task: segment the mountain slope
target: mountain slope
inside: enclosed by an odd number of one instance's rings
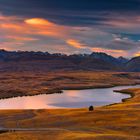
[[[59,54],[51,54],[47,52],[36,52],[30,51],[32,52],[24,51],[17,51],[19,52],[14,51],[10,51],[0,50],[0,71],[38,71],[67,70],[96,70],[123,71],[140,71],[140,57],[135,57],[128,61],[128,60],[122,57],[116,58],[112,56],[105,53],[98,53],[94,52],[91,54],[75,54],[71,55]]]
[[[110,63],[117,64],[119,63],[118,59],[113,57],[112,56],[105,53],[98,52],[100,53],[96,52],[94,52],[89,56],[96,59],[100,59]]]
[[[137,57],[133,58],[129,61],[126,63],[126,69],[127,71],[140,72],[140,57]]]

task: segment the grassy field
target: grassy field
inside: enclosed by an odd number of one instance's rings
[[[11,111],[7,110],[3,111],[0,111],[0,121],[1,119],[0,125],[9,128],[54,128],[54,130],[43,131],[13,132],[2,133],[0,136],[0,139],[5,140],[33,140],[51,139],[60,140],[70,140],[75,139],[79,140],[83,139],[83,140],[87,139],[102,140],[140,140],[140,112],[139,114],[140,108],[140,89],[130,89],[128,90],[123,90],[122,92],[132,93],[135,95],[133,98],[129,99],[125,102],[111,106],[107,106],[95,108],[95,111],[89,113],[88,109],[76,109],[42,110],[19,110]],[[55,128],[59,129],[61,130],[55,130]]]
[[[0,135],[0,140],[46,140],[53,140],[51,139],[58,140],[140,140],[140,89],[127,89],[120,92],[127,93],[131,93],[134,97],[122,103],[113,105],[111,106],[97,107],[93,112],[89,112],[87,108],[79,109],[65,109],[43,110],[6,110],[0,111],[0,127],[13,128],[51,128],[51,130],[45,131],[21,131],[2,133]],[[70,72],[67,75],[62,73],[57,73],[53,75],[52,73],[48,76],[46,76],[46,83],[49,81],[56,83],[62,88],[83,88],[83,87],[87,88],[91,87],[110,86],[130,84],[134,84],[139,83],[139,73],[103,73],[99,72],[95,73],[89,72],[86,73],[82,72],[80,73]],[[28,82],[36,76],[38,80],[33,82],[30,86],[36,83],[37,85],[40,76],[36,75],[31,75],[26,76]],[[14,82],[18,80],[20,76],[18,74],[14,76],[16,77]],[[42,76],[40,84],[42,85],[42,82],[45,82],[44,80],[45,78]],[[77,87],[76,82],[73,78],[77,79]],[[18,88],[25,86],[24,84]],[[8,75],[11,76],[12,74]]]
[[[59,92],[64,89],[82,89],[93,88],[110,87],[120,85],[124,85],[139,84],[140,82],[140,73],[133,73],[113,72],[101,72],[81,71],[77,71],[73,72],[69,71],[57,71],[55,72],[50,72],[44,73],[40,72],[36,73],[35,72],[31,73],[26,72],[26,73],[22,72],[14,73],[1,72],[0,77],[0,98],[6,98],[20,96],[34,95],[41,94],[49,94],[57,92]]]

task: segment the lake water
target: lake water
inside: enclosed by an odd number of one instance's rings
[[[140,85],[135,85],[137,86],[121,86],[110,88],[95,89],[81,90],[66,90],[61,94],[40,95],[34,96],[10,98],[8,99],[0,100],[0,109],[45,109],[64,108],[80,108],[89,107],[90,105],[97,106],[101,106],[110,104],[114,103],[118,103],[121,102],[122,99],[131,97],[130,96],[130,95],[118,93],[113,92],[113,90],[118,90],[132,88],[140,88]]]

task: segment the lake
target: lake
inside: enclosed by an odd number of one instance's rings
[[[140,86],[140,85],[137,85],[133,86],[121,86],[110,88],[89,89],[85,90],[64,90],[62,94],[57,94],[39,95],[34,96],[18,97],[0,100],[0,109],[46,109],[65,108],[80,108],[89,107],[90,105],[97,106],[101,106],[110,104],[114,103],[118,103],[122,101],[122,99],[131,97],[130,96],[130,95],[118,93],[113,92],[113,90],[118,90],[132,88],[139,88]]]

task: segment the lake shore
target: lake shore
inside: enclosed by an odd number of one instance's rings
[[[89,112],[88,108],[78,109],[54,109],[22,110],[0,110],[0,127],[9,128],[36,128],[34,129],[43,128],[52,128],[48,131],[28,131],[2,132],[0,135],[0,139],[5,140],[27,139],[34,140],[44,139],[67,140],[82,140],[80,139],[89,140],[101,140],[105,139],[110,140],[140,140],[140,112],[140,89],[128,89],[119,91],[125,93],[133,95],[133,98],[125,99],[124,98],[124,102],[108,106],[96,107],[93,112]],[[41,92],[42,90],[42,94],[46,94],[46,90],[47,91],[53,87],[58,87],[58,86],[62,89],[71,89],[96,88],[117,86],[124,85],[134,85],[140,83],[140,73],[134,73],[112,72],[72,72],[65,73],[62,72],[57,73],[37,74],[25,73],[16,73],[4,73],[0,75],[0,92],[1,90],[0,98],[4,98],[7,91],[13,91],[12,94],[6,95],[6,98],[15,96],[16,97],[20,95],[15,92],[18,91],[22,91],[22,96],[35,95]]]
[[[21,131],[4,133],[0,134],[0,138],[6,140],[9,138],[12,140],[14,140],[18,137],[19,139],[26,138],[26,139],[30,138],[31,140],[38,139],[53,139],[55,135],[56,140],[66,139],[67,140],[73,140],[77,139],[78,140],[85,139],[90,140],[88,139],[99,140],[105,139],[112,140],[116,139],[119,140],[140,140],[140,131],[139,133],[140,126],[140,119],[139,121],[140,115],[139,113],[140,109],[140,88],[135,89],[129,89],[123,90],[120,92],[130,93],[136,96],[122,103],[117,104],[110,106],[97,107],[93,112],[88,112],[88,108],[80,109],[51,109],[43,110],[45,109],[39,110],[6,110],[0,111],[1,117],[0,115],[1,121],[1,126],[8,128],[54,128],[54,131],[48,130],[50,131],[39,131],[39,133],[32,131],[27,132]],[[18,123],[14,121],[16,119]],[[60,128],[60,131],[56,130]]]
[[[27,73],[22,72],[16,73],[1,73],[0,78],[0,99],[12,98],[13,97],[31,96],[45,94],[62,93],[62,90],[78,90],[85,89],[106,88],[127,85],[133,85],[140,84],[140,73],[136,73],[118,72],[102,72],[82,71],[57,71],[59,72],[35,73]]]
[[[93,89],[75,90],[64,90],[62,94],[56,94],[40,95],[23,97],[19,97],[11,98],[3,100],[0,101],[0,109],[4,110],[7,109],[12,109],[10,110],[17,109],[55,109],[74,108],[83,108],[88,107],[91,105],[95,107],[100,106],[108,105],[122,102],[122,99],[125,99],[130,97],[130,95],[123,94],[121,93],[116,93],[112,91],[117,90],[119,90],[131,88],[139,88],[140,86],[140,85],[135,85],[131,86],[119,86],[108,88],[99,88]]]

